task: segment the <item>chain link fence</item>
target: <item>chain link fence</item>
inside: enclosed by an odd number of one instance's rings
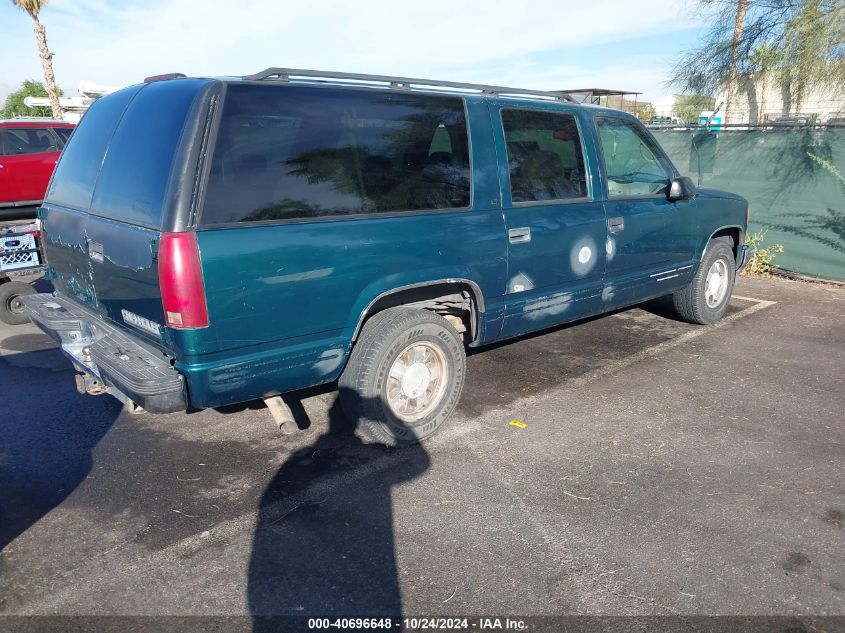
[[[749,200],[751,212],[749,232],[766,231],[763,246],[779,243],[785,248],[775,261],[776,266],[804,275],[845,281],[845,181],[845,127],[824,126],[782,127],[722,127],[718,131],[692,128],[652,129],[653,133],[680,170],[690,176],[703,187],[712,187],[738,193]]]

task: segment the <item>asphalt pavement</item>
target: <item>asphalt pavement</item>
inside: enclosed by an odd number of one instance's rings
[[[282,437],[261,403],[172,415],[128,414],[113,397],[78,395],[72,370],[50,340],[31,326],[0,326],[0,615],[448,615],[452,614],[751,615],[845,615],[845,327],[845,289],[779,280],[740,280],[727,318],[705,328],[677,322],[659,301],[471,354],[466,388],[457,414],[445,429],[423,445],[399,451],[361,444],[352,435],[329,387],[290,397],[301,431]]]

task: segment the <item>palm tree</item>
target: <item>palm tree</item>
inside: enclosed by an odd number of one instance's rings
[[[762,124],[765,119],[767,106],[767,93],[770,87],[772,70],[779,62],[780,58],[780,52],[772,44],[765,42],[754,49],[749,57],[749,64],[758,71],[759,88],[758,111],[757,119],[758,124]]]
[[[32,19],[44,76],[46,89],[51,106],[53,119],[61,119],[62,117],[55,77],[52,65],[52,55],[49,51],[46,38],[46,32],[38,17],[41,10],[47,4],[48,0],[12,0],[13,4],[28,14]]]
[[[727,95],[725,109],[725,122],[730,123],[733,116],[733,109],[737,96],[737,84],[738,80],[737,67],[740,55],[740,45],[742,41],[742,36],[745,25],[745,21],[748,5],[747,0],[738,0],[735,18],[733,35],[731,44],[729,70],[727,84]]]

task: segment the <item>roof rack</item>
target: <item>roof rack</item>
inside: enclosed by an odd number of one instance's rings
[[[270,80],[285,82],[299,81],[316,83],[336,81],[352,82],[356,85],[371,85],[403,90],[412,90],[416,87],[443,88],[470,93],[494,96],[513,96],[541,98],[547,100],[577,102],[569,93],[533,90],[487,85],[423,79],[339,72],[271,67],[252,75],[243,76],[242,79],[251,81]]]

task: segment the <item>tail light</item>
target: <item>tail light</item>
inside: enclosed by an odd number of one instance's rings
[[[186,232],[162,233],[158,257],[158,275],[166,325],[178,329],[204,328],[209,325],[208,314],[196,235],[191,231]]]

